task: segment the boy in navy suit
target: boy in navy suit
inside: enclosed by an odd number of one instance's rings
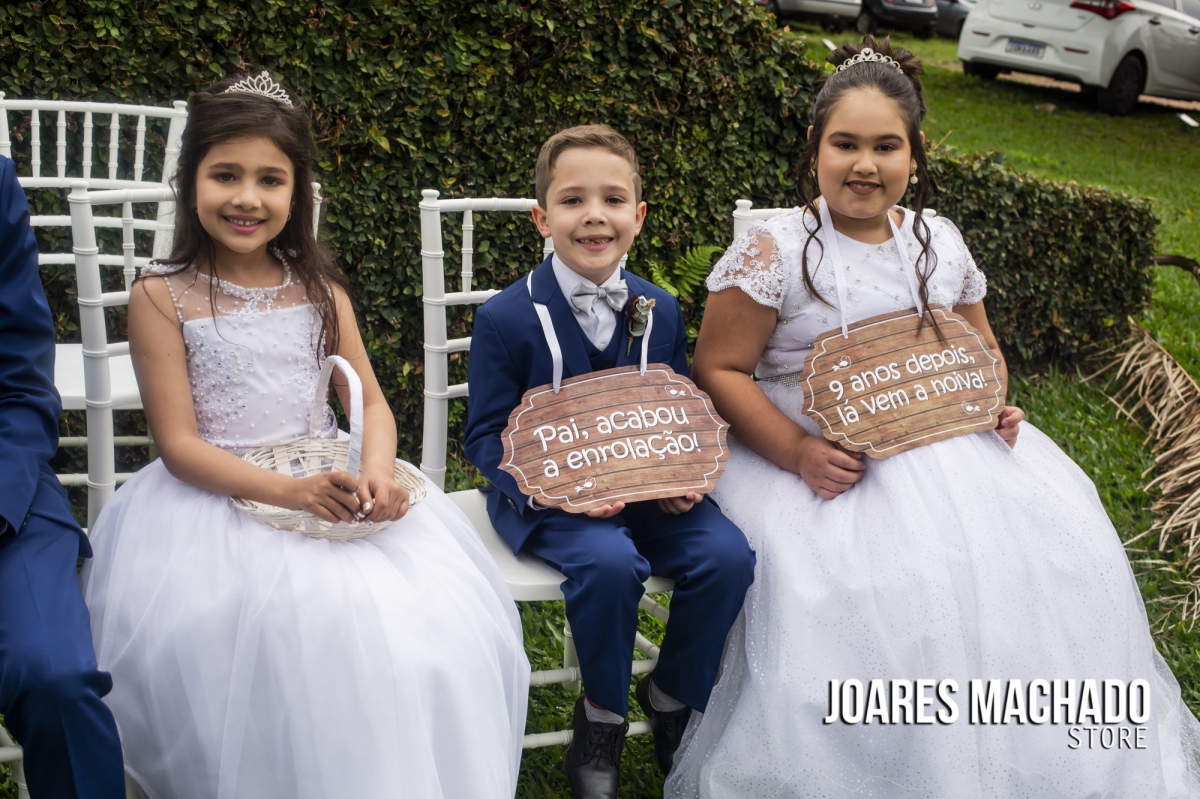
[[[91,555],[89,544],[72,515],[66,493],[48,463],[57,450],[61,402],[53,382],[55,349],[53,321],[38,273],[38,255],[26,200],[11,160],[0,155],[0,462],[3,466],[3,486],[0,490],[0,714],[24,751],[24,767],[31,796],[41,799],[123,799],[125,795],[122,756],[116,723],[102,699],[112,688],[111,676],[97,669],[89,620],[76,569],[77,557]]]
[[[692,493],[671,499],[604,506],[583,515],[540,507],[518,489],[515,479],[499,468],[503,454],[501,436],[509,416],[528,388],[552,382],[553,358],[548,338],[558,339],[564,379],[640,361],[642,341],[628,332],[623,311],[632,297],[645,296],[656,301],[647,358],[687,376],[686,331],[678,302],[660,288],[618,268],[646,215],[633,145],[606,125],[589,125],[562,131],[543,144],[537,163],[534,220],[543,237],[553,236],[556,252],[532,272],[477,309],[469,362],[470,400],[465,444],[467,456],[492,483],[487,505],[493,526],[514,551],[535,554],[566,575],[563,591],[586,691],[575,706],[573,741],[564,766],[576,797],[616,797],[625,731],[633,644],[643,583],[652,573],[675,580],[670,618],[655,672],[637,686],[637,698],[651,723],[659,767],[667,773],[692,709],[703,711],[714,683],[724,644],[753,576],[755,557],[741,531],[708,498]]]

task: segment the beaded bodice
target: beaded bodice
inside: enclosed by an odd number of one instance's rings
[[[897,247],[904,246],[910,263],[917,264],[922,248],[912,230],[914,214],[905,209],[899,242],[894,238],[876,246],[862,243],[823,228],[818,230],[808,250],[809,272],[819,297],[808,291],[802,276],[803,253],[810,229],[816,227],[812,217],[799,208],[764,222],[755,222],[735,240],[709,276],[707,286],[713,292],[736,286],[758,303],[777,310],[777,323],[754,373],[759,379],[799,372],[818,335],[840,326],[842,318],[834,276],[824,243],[827,235],[836,235],[845,277],[847,322],[851,323],[885,313],[916,307],[910,283]],[[928,283],[929,302],[950,307],[980,302],[986,293],[986,279],[976,265],[957,228],[949,220],[937,217],[927,220],[937,263]]]
[[[170,275],[175,268],[152,262],[143,274],[161,276],[171,293],[186,347],[188,369],[198,430],[204,441],[240,454],[261,446],[289,442],[309,436],[309,411],[324,357],[320,317],[285,262],[283,283],[272,288],[247,288],[209,277],[192,267]],[[332,409],[326,404],[321,435],[332,436],[337,432]]]

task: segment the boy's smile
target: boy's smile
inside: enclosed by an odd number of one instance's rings
[[[640,231],[646,212],[646,203],[637,201],[631,166],[623,157],[603,148],[572,147],[562,152],[555,162],[552,181],[547,192],[547,209],[535,205],[531,213],[543,237],[553,237],[555,250],[561,260],[576,273],[598,285],[610,277]]]

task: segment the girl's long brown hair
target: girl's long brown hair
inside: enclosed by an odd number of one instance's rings
[[[917,184],[908,188],[909,203],[914,213],[913,232],[922,248],[916,264],[919,287],[919,297],[923,307],[928,307],[928,282],[936,269],[937,257],[931,245],[931,233],[922,213],[935,189],[929,172],[927,155],[921,143],[921,124],[926,112],[919,76],[924,73],[921,64],[912,53],[902,48],[892,46],[887,36],[879,43],[869,34],[860,44],[843,46],[833,51],[826,60],[837,67],[866,48],[891,58],[900,65],[900,69],[885,62],[857,63],[840,72],[833,72],[815,82],[812,133],[805,146],[797,170],[798,184],[803,205],[813,217],[816,226],[810,230],[802,252],[802,275],[805,286],[812,296],[830,304],[817,290],[809,269],[809,247],[815,239],[823,257],[823,245],[815,237],[822,224],[816,201],[820,194],[817,176],[814,171],[823,134],[833,109],[849,92],[859,89],[874,89],[895,102],[904,122],[912,157],[916,165]],[[936,327],[936,321],[927,313],[922,319],[921,326],[927,318]]]
[[[161,262],[178,268],[171,275],[197,264],[205,264],[211,271],[210,293],[215,291],[220,279],[214,244],[200,222],[195,208],[198,166],[213,146],[233,139],[265,137],[274,143],[293,163],[294,179],[289,220],[271,244],[284,254],[321,318],[325,354],[336,353],[339,345],[337,308],[332,286],[347,287],[347,282],[327,251],[313,235],[314,207],[312,180],[315,146],[308,117],[301,109],[299,99],[289,92],[293,106],[262,95],[224,91],[246,76],[230,75],[189,99],[187,123],[182,138],[177,170],[172,183],[177,199],[175,236],[171,255]]]

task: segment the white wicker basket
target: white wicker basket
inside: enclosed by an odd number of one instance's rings
[[[357,479],[360,473],[363,430],[362,382],[349,363],[339,356],[329,356],[323,364],[310,414],[310,438],[289,443],[263,447],[243,456],[244,460],[261,467],[300,478],[333,471],[343,471]],[[352,524],[345,522],[329,523],[307,511],[286,509],[254,501],[233,497],[230,501],[236,508],[277,529],[298,531],[309,537],[338,541],[362,538],[384,529],[390,522]],[[350,434],[348,438],[327,439],[319,437],[329,382],[335,366],[346,376],[350,390]],[[395,480],[408,490],[410,509],[426,496],[425,477],[397,458],[394,471]]]

